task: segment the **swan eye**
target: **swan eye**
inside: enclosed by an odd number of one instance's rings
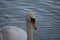
[[[31,22],[35,22],[35,18],[32,18],[31,16]]]

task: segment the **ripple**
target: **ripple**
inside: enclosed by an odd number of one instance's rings
[[[9,25],[17,25],[17,26],[20,26],[21,28],[25,29],[25,27],[21,27],[21,26],[27,26],[25,25],[25,17],[27,13],[28,12],[32,10],[32,11],[35,11],[35,14],[36,14],[36,22],[37,22],[38,30],[37,33],[36,33],[36,31],[34,31],[33,35],[34,35],[34,40],[52,40],[53,39],[54,40],[54,38],[58,38],[58,35],[60,35],[59,33],[60,33],[59,31],[60,31],[59,29],[60,27],[59,26],[60,26],[60,18],[59,17],[60,17],[60,2],[59,1],[55,1],[55,0],[13,0],[13,1],[3,1],[2,3],[5,5],[0,5],[0,12],[1,14],[0,14],[1,21],[2,23],[1,23],[1,26],[3,24],[4,25],[5,23],[9,23]],[[4,21],[3,19],[5,19],[5,18],[1,17],[1,16],[4,16],[2,15],[2,12],[5,16],[8,17],[9,19],[6,19],[11,21],[5,22],[3,23],[2,21]],[[55,39],[55,40],[60,40],[60,39]],[[40,35],[40,34],[42,34]],[[53,34],[55,34],[53,35]],[[54,36],[55,35],[55,37]],[[4,11],[4,12],[3,12]],[[24,24],[23,24],[24,23]],[[36,33],[36,34],[35,33]],[[47,36],[46,36],[47,35]],[[60,36],[59,37],[60,37]]]

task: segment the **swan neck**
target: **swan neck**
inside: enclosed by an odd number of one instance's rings
[[[32,27],[31,23],[27,20],[26,19],[27,25],[27,40],[33,40],[32,33]]]

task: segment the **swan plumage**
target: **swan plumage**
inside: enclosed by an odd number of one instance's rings
[[[6,26],[0,29],[0,40],[27,40],[27,33],[23,30],[22,29],[15,26]]]

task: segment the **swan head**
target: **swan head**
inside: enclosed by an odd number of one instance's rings
[[[36,30],[37,29],[36,26],[36,21],[34,12],[29,12],[27,15],[27,20],[31,23],[33,28]]]

